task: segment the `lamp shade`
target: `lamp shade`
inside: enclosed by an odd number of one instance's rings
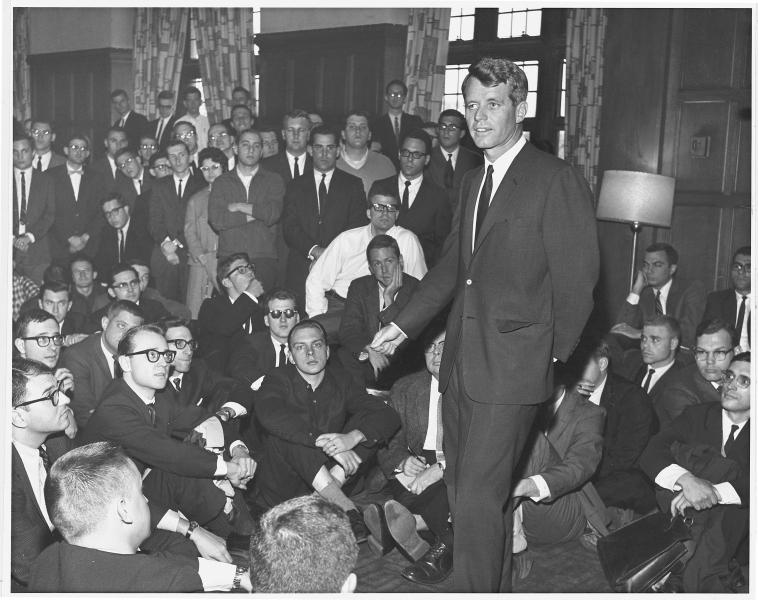
[[[672,217],[675,179],[667,176],[633,171],[609,170],[604,172],[596,216],[600,220],[625,222],[662,227],[670,227]]]

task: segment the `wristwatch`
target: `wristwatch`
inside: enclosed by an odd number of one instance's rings
[[[188,528],[185,534],[185,537],[189,539],[194,531],[199,525],[196,521],[190,521],[189,524]]]
[[[247,570],[245,567],[238,565],[236,566],[235,575],[233,581],[233,590],[237,590],[241,589],[241,580],[242,576]]]
[[[223,407],[215,413],[218,418],[223,422],[227,422],[234,418],[236,413],[235,414],[234,410],[228,407]]]

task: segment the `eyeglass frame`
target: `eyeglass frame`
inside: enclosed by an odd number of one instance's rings
[[[183,349],[187,346],[189,346],[193,352],[199,347],[198,341],[193,339],[188,340],[181,338],[177,338],[175,339],[168,339],[166,340],[168,344],[173,343],[179,350]]]
[[[65,381],[63,379],[58,382],[56,389],[49,395],[44,397],[22,402],[12,408],[19,408],[30,405],[32,404],[49,400],[54,406],[58,406],[60,403],[60,396],[61,394],[65,395],[63,388]]]
[[[749,264],[744,265],[736,262],[731,265],[731,270],[740,273],[751,274],[751,265]]]
[[[441,355],[444,350],[445,339],[436,343],[432,342],[424,348],[424,353],[433,355],[438,353]]]
[[[391,205],[376,203],[371,203],[370,208],[378,212],[385,213],[395,213],[400,211],[400,207],[397,205]]]
[[[49,346],[52,341],[54,346],[58,346],[59,347],[63,345],[63,335],[59,334],[55,334],[51,336],[45,335],[40,335],[31,337],[24,337],[18,338],[25,341],[36,341],[37,345],[42,348]],[[42,339],[47,340],[47,342],[43,344],[39,341]]]
[[[271,317],[275,319],[280,319],[283,313],[286,319],[293,318],[299,314],[297,309],[292,308],[282,309],[276,309],[268,311],[267,314]]]
[[[429,154],[425,152],[411,151],[404,148],[398,151],[398,155],[402,158],[406,158],[407,159],[412,157],[415,160],[420,160]]]
[[[723,385],[727,385],[734,382],[738,388],[743,389],[749,389],[751,385],[751,378],[747,375],[742,374],[738,375],[729,369],[728,369],[723,372],[722,380],[721,381]],[[747,384],[740,383],[740,379],[747,380]]]
[[[160,358],[163,357],[166,363],[169,364],[173,363],[176,355],[176,351],[172,350],[161,351],[152,348],[123,354],[122,356],[130,357],[144,354],[148,362],[153,363],[157,363]],[[151,360],[150,353],[155,353],[155,358]]]
[[[127,281],[116,283],[118,284],[111,283],[111,287],[115,289],[123,289],[130,288],[139,287],[139,278]]]
[[[229,278],[233,274],[239,270],[243,276],[248,270],[254,274],[255,272],[255,265],[251,263],[246,263],[248,264],[239,265],[227,273],[224,277],[224,279]],[[240,270],[245,269],[244,272]]]
[[[707,351],[703,349],[699,348],[693,349],[693,354],[696,360],[705,360],[709,355],[713,356],[714,360],[719,361],[724,360],[729,353],[733,352],[734,348],[726,350],[721,349],[712,351]]]

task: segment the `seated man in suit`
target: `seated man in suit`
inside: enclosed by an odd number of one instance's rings
[[[246,485],[255,472],[256,464],[249,456],[235,456],[225,460],[225,455],[217,455],[193,444],[184,443],[171,435],[173,424],[180,416],[182,408],[171,395],[156,396],[156,392],[164,389],[176,351],[169,350],[161,329],[154,325],[142,325],[129,330],[119,342],[117,359],[122,375],[109,385],[84,430],[83,442],[111,441],[122,446],[144,474],[147,468],[151,469],[144,479],[146,495],[163,506],[179,510],[190,519],[199,522],[221,537],[227,537],[239,522],[236,513],[247,508],[236,506],[225,492],[213,483],[216,478],[225,479],[237,487]]]
[[[357,583],[356,575],[352,572],[356,565],[358,554],[358,548],[347,518],[342,510],[333,504],[313,495],[307,495],[288,500],[267,511],[261,519],[259,527],[251,541],[251,559],[250,574],[256,593],[274,594],[313,593],[350,593],[354,591]]]
[[[148,122],[144,115],[137,113],[132,110],[130,100],[125,90],[121,89],[116,89],[111,92],[111,105],[117,117],[112,126],[123,128],[127,135],[129,147],[136,151],[140,136],[148,130]]]
[[[40,289],[38,301],[39,308],[46,311],[52,315],[58,323],[60,332],[63,337],[63,345],[67,347],[79,342],[95,331],[97,328],[88,317],[78,312],[70,312],[72,304],[70,297],[70,287],[64,283],[51,281],[44,282]]]
[[[379,465],[389,483],[385,489],[393,496],[383,506],[373,504],[365,508],[364,517],[371,534],[368,545],[386,555],[395,545],[415,564],[401,570],[402,576],[417,583],[432,584],[442,582],[452,572],[453,530],[450,523],[447,490],[443,477],[445,466],[441,419],[442,396],[438,390],[439,369],[445,341],[445,330],[429,330],[425,338],[424,357],[427,369],[399,379],[391,389],[391,404],[400,417],[401,427],[391,439],[386,449],[380,449],[378,455]],[[434,545],[430,546],[417,535],[416,529],[428,529],[434,536]]]
[[[140,258],[134,257],[126,261],[135,271],[139,278],[140,294],[140,298],[142,298],[160,303],[170,315],[186,319],[191,319],[191,312],[187,306],[181,302],[164,297],[157,288],[151,285],[151,275],[149,262]]]
[[[145,261],[149,261],[153,248],[153,241],[147,230],[146,213],[136,214],[134,206],[129,204],[119,192],[113,191],[102,196],[101,209],[107,224],[101,237],[99,251],[95,256],[96,268],[101,273],[110,273],[116,264],[125,262],[130,258],[141,258]]]
[[[361,386],[387,390],[401,376],[415,371],[416,363],[408,346],[390,357],[376,352],[370,348],[371,341],[381,327],[391,322],[410,297],[419,280],[403,272],[403,258],[396,240],[391,236],[384,234],[375,236],[368,244],[366,254],[370,274],[353,280],[349,286],[339,332],[340,346],[338,350],[340,361],[345,369]]]
[[[606,340],[592,341],[587,346],[588,352],[579,352],[574,356],[582,357],[587,356],[582,375],[575,390],[605,411],[605,423],[603,429],[602,459],[592,479],[595,488],[606,506],[632,510],[639,514],[645,514],[655,506],[652,484],[638,467],[638,459],[656,429],[656,417],[649,397],[639,386],[613,373],[610,368],[610,349]],[[612,511],[620,516],[622,512]]]
[[[95,305],[102,306],[108,303],[107,289],[97,280],[98,274],[91,257],[83,253],[77,253],[71,257],[69,268],[73,285],[71,289],[72,311],[79,312],[88,317],[92,315]]]
[[[192,175],[197,174],[199,166],[198,161],[198,155],[200,150],[197,130],[195,126],[192,122],[185,120],[183,117],[173,124],[172,139],[182,141],[187,147],[189,158],[189,168]]]
[[[108,290],[108,294],[112,300],[127,300],[139,306],[147,323],[152,323],[169,314],[165,307],[157,301],[142,297],[139,280],[136,270],[126,262],[119,262],[111,269]],[[98,322],[107,314],[108,305],[96,309],[93,318]]]
[[[397,223],[416,234],[422,246],[427,266],[433,266],[441,251],[442,245],[450,230],[452,215],[452,210],[448,202],[444,201],[445,191],[430,178],[424,177],[424,169],[429,164],[432,148],[430,136],[421,129],[411,130],[402,140],[399,152],[400,174],[377,182],[377,185],[392,187],[401,199],[400,210]]]
[[[450,206],[453,213],[457,206],[459,193],[462,179],[466,172],[482,164],[483,160],[482,156],[461,145],[461,141],[467,134],[466,122],[464,116],[458,111],[454,109],[448,109],[441,112],[438,119],[437,127],[439,146],[432,150],[427,172],[429,178],[446,191]]]
[[[61,365],[71,373],[76,389],[72,401],[72,407],[77,423],[81,427],[85,427],[91,414],[99,403],[105,390],[115,376],[115,360],[118,344],[125,333],[132,328],[141,325],[144,320],[144,314],[136,304],[127,300],[116,300],[108,305],[105,315],[101,319],[102,332],[90,336],[86,339],[68,348],[61,360]]]
[[[197,323],[198,339],[203,358],[214,368],[223,372],[226,368],[231,346],[242,335],[264,330],[265,326],[263,321],[264,311],[258,299],[265,291],[255,275],[254,267],[245,253],[235,253],[218,260],[217,276],[219,287],[222,292],[204,300],[200,308]]]
[[[179,536],[176,549],[169,547],[159,555],[146,554],[139,549],[151,533],[151,514],[147,499],[143,496],[141,475],[134,463],[118,446],[108,442],[99,442],[74,449],[57,460],[51,468],[47,488],[50,518],[65,542],[58,542],[45,549],[31,567],[29,590],[35,592],[94,592],[98,593],[224,591],[243,588],[250,592],[249,574],[246,568],[196,557]]]
[[[386,234],[395,238],[404,260],[403,271],[421,280],[427,271],[421,244],[414,233],[396,224],[400,204],[396,189],[376,184],[370,189],[366,214],[370,221],[367,225],[347,230],[337,236],[313,264],[306,280],[306,312],[310,318],[317,317],[327,330],[330,344],[337,343],[340,323],[349,286],[354,279],[370,274],[365,251],[370,241],[377,235]]]
[[[710,320],[714,318],[720,318],[730,324],[735,329],[735,340],[736,352],[750,351],[751,299],[751,246],[744,246],[736,250],[732,259],[731,272],[731,281],[732,285],[730,289],[711,292],[706,299],[705,314],[703,320]]]
[[[32,120],[30,134],[34,142],[34,148],[33,167],[39,171],[46,171],[51,168],[61,165],[65,163],[65,157],[52,151],[52,144],[56,138],[56,134],[54,130],[52,121],[40,120]]]
[[[631,290],[611,331],[611,341],[615,345],[614,353],[619,355],[616,368],[622,368],[623,351],[634,347],[633,341],[640,338],[643,323],[649,318],[659,314],[672,317],[678,321],[681,330],[680,345],[685,348],[691,349],[695,341],[695,330],[702,318],[705,306],[705,291],[701,282],[681,280],[675,276],[678,266],[679,254],[670,244],[659,242],[646,247],[642,268],[638,272]]]
[[[369,124],[369,116],[367,112],[358,110],[351,110],[346,115],[341,133],[342,145],[339,157],[337,161],[337,167],[347,173],[361,178],[364,186],[364,193],[368,194],[370,188],[374,181],[396,176],[395,166],[390,159],[380,152],[372,152],[369,147],[372,135]]]
[[[400,142],[410,130],[423,128],[423,120],[418,116],[403,112],[403,106],[407,97],[408,89],[405,83],[400,80],[392,80],[386,85],[384,99],[388,112],[374,120],[371,126],[373,143],[372,148],[377,145],[379,150],[391,160],[396,170],[400,169],[398,154]]]
[[[139,145],[137,151],[138,157],[142,165],[145,169],[149,169],[149,161],[153,154],[157,152],[159,148],[157,140],[152,134],[140,136]]]
[[[735,354],[733,343],[734,331],[730,324],[717,318],[709,321],[704,320],[696,331],[696,343],[693,351],[695,363],[677,371],[658,398],[655,407],[661,430],[668,428],[674,420],[689,406],[719,401],[723,375]]]
[[[711,402],[689,407],[671,423],[670,427],[655,435],[641,457],[640,466],[660,488],[659,503],[662,509],[674,515],[693,508],[692,540],[685,543],[689,551],[684,560],[684,567],[670,576],[666,591],[703,592],[736,592],[740,577],[732,561],[738,547],[748,536],[750,477],[750,425],[751,403],[750,352],[736,355],[725,372],[720,403]]]
[[[365,541],[367,533],[361,514],[354,503],[341,489],[345,481],[357,472],[362,462],[374,454],[379,444],[389,439],[399,425],[397,413],[379,399],[369,395],[341,373],[327,367],[329,352],[323,327],[315,320],[303,320],[294,326],[289,335],[290,356],[294,364],[275,369],[265,378],[257,396],[255,412],[266,434],[264,441],[264,457],[256,482],[256,503],[262,507],[269,508],[285,500],[314,491],[347,512],[357,541]]]

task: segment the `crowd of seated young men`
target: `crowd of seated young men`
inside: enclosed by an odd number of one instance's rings
[[[440,114],[434,143],[418,118],[401,111],[408,87],[397,79],[386,86],[387,113],[372,121],[358,108],[333,125],[303,109],[266,123],[252,115],[248,90],[235,87],[230,118],[214,124],[198,112],[200,92],[190,86],[179,96],[185,115],[176,117],[173,92],[157,93],[159,114],[153,122],[134,112],[124,89],[110,95],[117,117],[102,142],[106,155],[90,161],[100,142],[74,132],[55,154],[55,124],[42,115],[13,137],[14,226],[12,412],[12,590],[58,592],[216,591],[305,592],[354,591],[358,543],[382,556],[396,548],[409,562],[399,573],[417,584],[439,584],[453,572],[454,525],[449,518],[438,372],[445,342],[444,315],[389,357],[372,350],[373,335],[396,316],[444,249],[463,175],[483,162],[468,142],[465,118],[453,109]],[[751,247],[733,253],[731,288],[706,295],[702,283],[679,281],[677,251],[666,243],[647,247],[642,265],[612,329],[582,341],[567,365],[557,365],[554,393],[543,401],[513,482],[515,578],[527,578],[536,556],[530,548],[576,540],[593,550],[599,538],[650,511],[697,514],[688,553],[665,583],[671,591],[736,591],[743,585],[739,567],[746,563],[749,475]],[[359,495],[369,480],[384,500],[366,504]]]

